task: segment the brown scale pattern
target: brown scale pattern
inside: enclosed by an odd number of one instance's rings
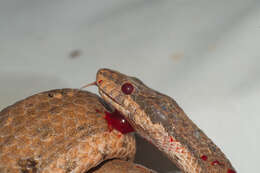
[[[97,73],[97,84],[99,88],[99,92],[103,99],[112,105],[124,115],[138,133],[156,146],[160,150],[166,154],[183,172],[188,173],[229,173],[231,170],[235,172],[233,167],[230,162],[221,150],[206,136],[204,132],[197,127],[189,118],[173,99],[148,87],[138,79],[130,76],[125,75],[116,71],[108,69],[100,69]],[[126,82],[134,87],[133,91],[129,94],[124,93],[121,88]],[[203,155],[207,156],[206,160],[201,159]],[[211,164],[219,162],[221,164]]]
[[[97,165],[106,159],[117,158],[128,160],[132,160],[136,151],[134,138],[131,134],[123,135],[119,132],[115,130],[110,131],[104,118],[105,107],[100,102],[98,96],[89,92],[71,89],[58,89],[40,93],[27,98],[16,103],[4,109],[0,113],[0,173],[67,173],[71,172],[75,173],[84,172]],[[98,114],[95,110],[99,110]]]

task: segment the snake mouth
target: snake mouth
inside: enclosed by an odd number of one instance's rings
[[[149,136],[151,135],[147,135],[145,128],[141,125],[136,124],[136,123],[133,119],[131,113],[131,111],[125,108],[124,105],[121,104],[116,101],[115,99],[105,92],[100,88],[99,89],[99,93],[105,102],[106,102],[114,108],[112,109],[115,109],[119,111],[126,119],[135,130],[136,131],[147,140],[151,142],[154,140]]]
[[[102,90],[100,88],[99,92],[103,100],[110,108],[112,107],[112,109],[109,110],[112,110],[111,113],[116,112],[120,112],[120,116],[124,117],[125,120],[126,118],[126,123],[123,124],[128,124],[129,122],[129,124],[131,128],[131,129],[135,129],[136,127],[134,121],[131,120],[130,115],[130,111],[126,110],[123,105],[119,103],[109,95]]]
[[[131,112],[125,108],[124,107],[123,105],[119,103],[113,98],[108,94],[101,89],[99,87],[99,93],[105,102],[106,102],[110,105],[115,109],[121,112],[122,116],[124,116],[129,123],[135,130],[136,131],[148,141],[152,142],[153,141],[151,137],[148,135],[146,135],[145,129],[144,127],[137,124],[135,122],[131,117]]]
[[[104,100],[115,109],[121,112],[125,117],[126,118],[128,119],[128,117],[130,113],[127,109],[125,109],[123,105],[119,103],[113,98],[105,92],[100,88],[99,89],[99,93]]]

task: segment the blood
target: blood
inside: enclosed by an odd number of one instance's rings
[[[134,130],[130,124],[128,122],[122,115],[119,111],[115,110],[115,111],[111,113],[109,112],[105,112],[105,118],[108,124],[109,129],[111,126],[112,128],[117,130],[124,134],[129,133],[134,131]]]
[[[103,82],[103,80],[99,80],[98,83],[101,84],[99,83]]]
[[[228,169],[227,173],[236,173],[234,170],[230,169]]]
[[[97,109],[95,109],[96,113],[101,113],[101,111]]]
[[[209,158],[205,155],[204,155],[200,157],[202,158],[201,159],[205,161]]]
[[[172,136],[170,136],[170,142],[174,142],[174,140]]]
[[[183,147],[176,147],[175,152],[182,153]]]
[[[220,162],[217,160],[216,160],[211,163],[211,164],[215,166],[218,165],[220,165]]]
[[[121,89],[124,94],[128,95],[132,93],[134,89],[133,85],[130,83],[126,83],[122,85]]]

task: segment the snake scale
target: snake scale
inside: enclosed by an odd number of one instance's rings
[[[52,173],[56,172],[65,173],[73,172],[74,173],[89,172],[102,173],[106,172],[113,173],[125,172],[138,173],[150,173],[154,171],[132,163],[136,149],[133,134],[129,133],[124,134],[110,126],[106,120],[105,114],[108,110],[104,103],[117,110],[127,119],[136,132],[156,146],[162,152],[185,173],[237,173],[230,162],[222,152],[188,117],[173,99],[148,87],[135,77],[128,76],[113,70],[107,69],[100,69],[97,73],[95,85],[98,87],[101,98],[96,95],[89,92],[75,89],[60,89],[43,92],[32,96],[18,102],[4,109],[0,113],[0,173]],[[102,162],[101,166],[96,166],[101,163]]]

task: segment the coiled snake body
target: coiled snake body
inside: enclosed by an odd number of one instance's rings
[[[76,173],[89,171],[112,172],[111,166],[113,161],[120,167],[121,163],[133,168],[133,173],[150,172],[154,172],[139,165],[133,165],[129,166],[128,162],[114,160],[98,170],[89,170],[105,160],[114,158],[132,161],[135,153],[135,141],[132,134],[123,134],[116,130],[109,127],[104,117],[104,113],[107,109],[102,105],[103,101],[96,95],[85,91],[70,89],[62,89],[49,91],[37,94],[6,108],[0,112],[0,173],[16,173],[20,172],[24,173],[71,172]],[[190,173],[235,173],[234,169],[229,161],[217,146],[191,121],[173,99],[147,87],[139,80],[109,69],[101,69],[97,72],[96,85],[98,86],[101,97],[110,105],[121,112],[139,134],[151,142],[160,150],[166,154],[183,172]]]

